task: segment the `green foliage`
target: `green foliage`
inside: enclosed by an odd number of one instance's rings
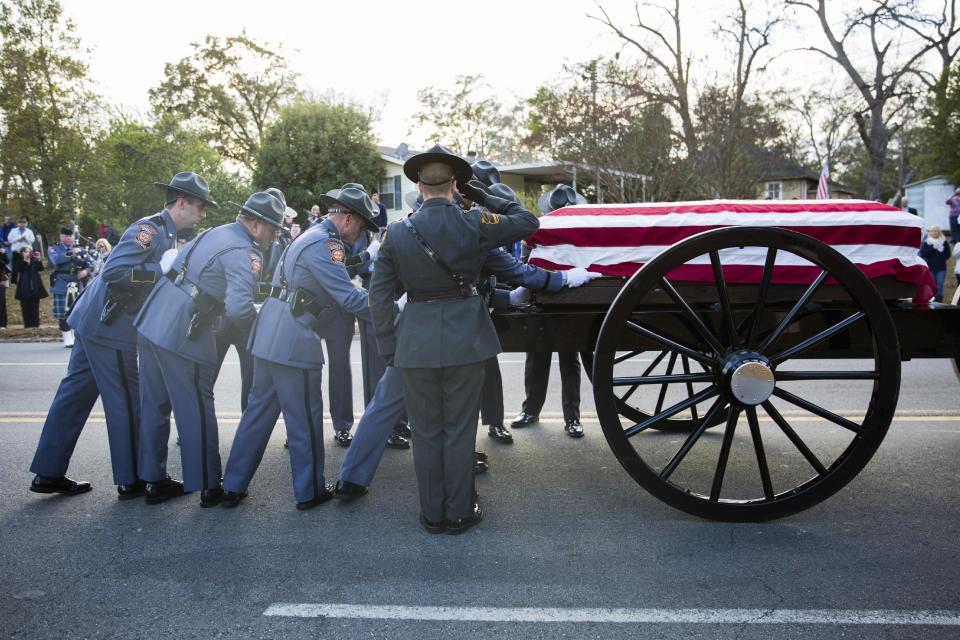
[[[72,217],[78,202],[80,176],[87,158],[99,107],[97,99],[88,88],[87,65],[79,58],[82,52],[71,21],[64,19],[58,0],[10,0],[0,4],[0,113],[3,119],[0,134],[0,198],[7,207],[29,215],[41,232],[47,232]]]
[[[922,111],[923,119],[923,127],[919,134],[923,150],[918,159],[920,170],[918,179],[942,175],[955,185],[960,185],[960,72],[960,63],[955,63],[951,73],[944,73],[940,80],[940,84],[933,87],[929,93],[927,103]]]
[[[370,116],[352,106],[318,101],[300,100],[282,108],[277,122],[267,130],[258,154],[254,182],[258,188],[277,187],[284,192],[288,205],[301,212],[318,203],[320,195],[347,182],[360,182],[370,191],[377,190],[382,174],[381,158],[373,139]]]
[[[244,34],[223,39],[208,35],[203,44],[193,43],[194,53],[176,63],[165,65],[165,80],[150,91],[151,102],[157,115],[174,115],[194,126],[209,143],[225,158],[252,170],[257,151],[268,126],[276,117],[282,104],[298,94],[295,84],[296,74],[290,70],[281,52],[254,42]]]
[[[154,213],[163,207],[163,193],[152,185],[156,181],[166,182],[179,171],[195,171],[210,183],[212,199],[219,201],[246,197],[248,188],[240,179],[225,172],[219,155],[196,134],[186,130],[175,118],[167,117],[152,126],[121,119],[115,120],[97,140],[83,174],[83,210],[86,223],[106,218],[119,231],[140,217]],[[205,225],[216,224],[218,219],[229,214],[210,210]]]

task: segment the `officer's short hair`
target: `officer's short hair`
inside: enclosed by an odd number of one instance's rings
[[[449,192],[450,182],[454,175],[453,168],[444,163],[436,162],[432,162],[424,165],[419,172],[420,184],[425,197],[428,195],[442,195]]]

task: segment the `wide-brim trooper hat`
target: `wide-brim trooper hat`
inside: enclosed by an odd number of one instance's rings
[[[494,196],[519,203],[519,199],[514,191],[507,185],[500,183],[495,183],[489,186],[489,190]]]
[[[425,152],[413,156],[406,160],[403,166],[404,175],[414,183],[420,182],[419,173],[423,166],[430,163],[442,163],[448,165],[453,170],[457,183],[467,183],[473,177],[473,170],[468,162],[455,154],[449,149],[441,145],[435,145]]]
[[[154,186],[163,190],[172,190],[203,201],[207,207],[216,209],[220,206],[209,198],[209,188],[207,182],[200,176],[192,172],[180,172],[173,177],[169,183],[154,182]]]
[[[488,187],[501,182],[501,177],[498,169],[488,160],[478,160],[471,165],[473,175],[482,183]]]
[[[574,189],[568,185],[558,184],[554,189],[541,195],[538,201],[538,207],[541,213],[549,213],[566,206],[578,204],[585,204],[587,201],[585,197],[574,191]]]
[[[274,196],[278,198],[285,207],[286,205],[285,196],[282,191],[275,187],[271,187],[264,190],[264,192]]]
[[[415,211],[419,209],[423,202],[422,194],[417,191],[410,191],[404,195],[404,202],[411,210]]]
[[[229,205],[234,206],[280,229],[285,233],[288,231],[283,227],[283,221],[286,208],[278,198],[266,192],[258,192],[251,195],[243,205],[232,202],[228,202]]]
[[[349,184],[342,187],[334,195],[322,194],[321,201],[326,205],[329,213],[331,207],[342,207],[359,216],[370,231],[379,232],[379,227],[373,219],[379,212],[366,192]]]

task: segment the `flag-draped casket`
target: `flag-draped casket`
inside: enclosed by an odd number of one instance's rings
[[[566,207],[540,217],[540,230],[526,241],[531,246],[530,263],[548,269],[583,267],[607,276],[628,277],[658,253],[688,237],[709,230],[733,226],[779,227],[808,235],[833,247],[854,263],[870,278],[890,276],[899,281],[917,285],[918,297],[922,297],[933,283],[925,263],[918,255],[923,229],[921,218],[881,203],[858,200],[760,201],[713,200],[669,203],[579,205]],[[731,283],[760,283],[767,252],[764,248],[747,246],[721,254],[725,279]],[[777,256],[773,279],[774,284],[809,284],[819,275],[819,268],[793,254],[781,251]],[[699,282],[714,280],[707,255],[672,272],[670,279]]]

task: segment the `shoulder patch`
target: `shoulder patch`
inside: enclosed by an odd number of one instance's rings
[[[332,260],[343,263],[345,262],[345,252],[344,245],[340,242],[336,240],[329,240],[325,246],[329,253]]]
[[[480,216],[480,222],[483,224],[499,224],[500,220],[499,214],[493,213],[482,209]]]
[[[153,226],[145,224],[138,225],[138,230],[134,238],[134,242],[139,245],[143,249],[149,249],[152,243],[153,236],[157,234],[157,230]]]
[[[262,268],[262,257],[258,252],[254,251],[248,251],[248,257],[250,261],[251,265],[251,270],[259,276]]]

